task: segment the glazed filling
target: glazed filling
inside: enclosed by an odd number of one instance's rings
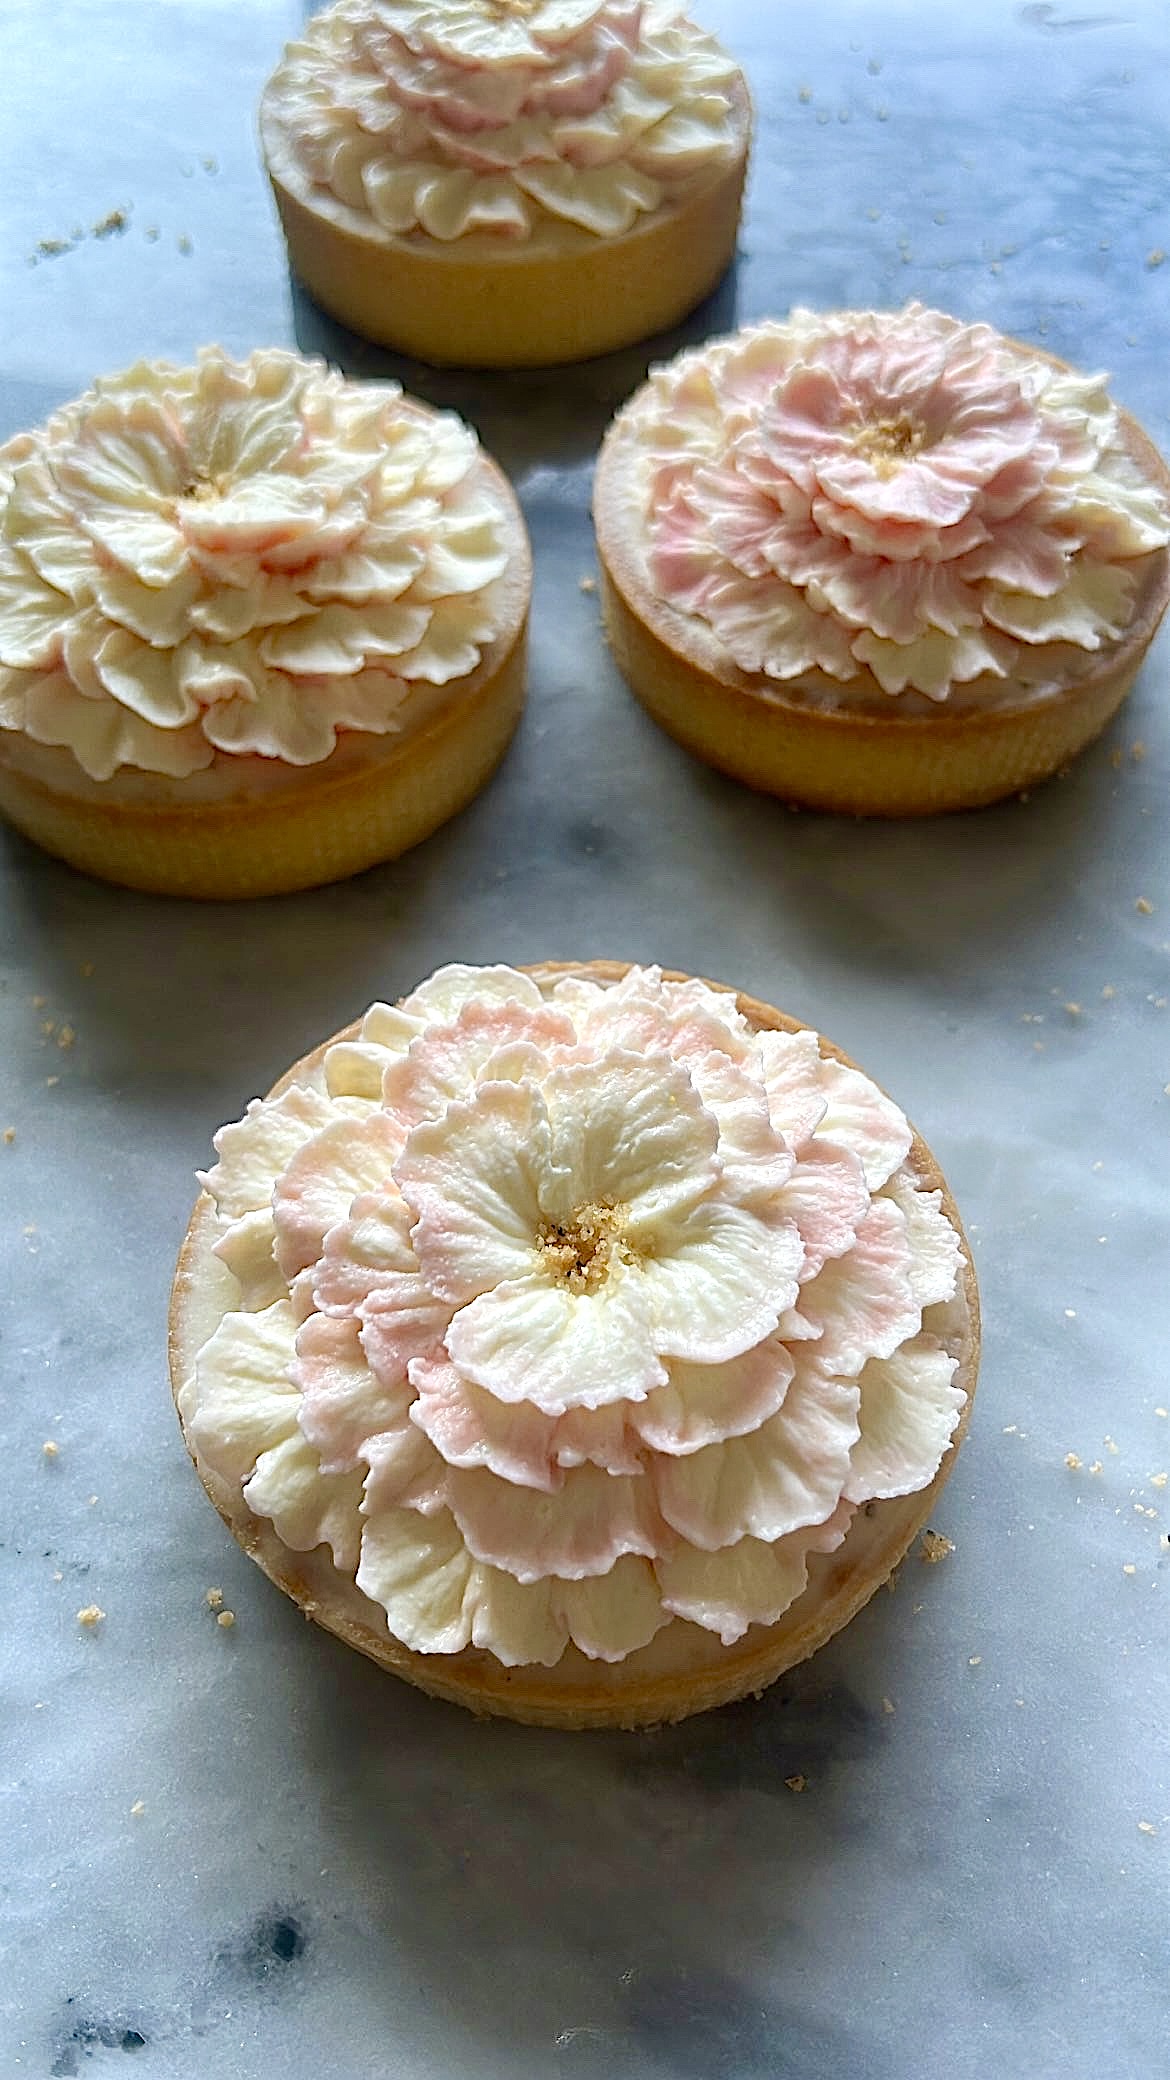
[[[815,1034],[755,1032],[728,994],[635,968],[613,988],[567,977],[545,991],[515,970],[443,969],[397,1009],[375,1005],[358,1035],[328,1050],[322,1078],[255,1105],[217,1137],[218,1162],[205,1181],[218,1211],[217,1253],[234,1278],[234,1302],[200,1352],[182,1401],[198,1457],[297,1551],[324,1543],[400,1643],[427,1655],[484,1647],[502,1663],[554,1665],[569,1647],[617,1663],[681,1619],[730,1642],[778,1619],[805,1589],[810,1563],[840,1546],[860,1505],[922,1490],[936,1475],[964,1403],[954,1377],[961,1340],[960,1243],[937,1192],[915,1183],[907,1121],[865,1076],[821,1056]]]
[[[657,371],[622,420],[638,452],[644,570],[657,598],[706,625],[738,668],[783,685],[813,673],[843,685],[869,673],[884,697],[917,696],[941,705],[970,685],[993,701],[997,682],[1040,682],[1056,668],[1074,674],[1124,635],[1133,617],[1146,557],[1170,543],[1170,511],[1125,450],[1121,422],[1101,379],[1061,370],[992,332],[913,305],[898,313],[795,314],[698,349]]]
[[[475,436],[455,418],[409,411],[396,384],[354,384],[295,354],[263,350],[241,364],[207,348],[192,369],[145,363],[102,382],[39,429],[0,447],[0,728],[69,751],[92,780],[105,781],[122,767],[186,778],[227,754],[312,766],[331,756],[341,731],[384,735],[408,726],[412,695],[471,675],[500,627],[499,584],[507,565],[507,511],[478,473]]]
[[[742,148],[737,68],[713,39],[691,24],[672,0],[551,0],[340,0],[290,46],[268,89],[267,104],[287,149],[310,182],[392,234],[420,233],[445,242],[484,232],[507,242],[525,241],[550,221],[603,237],[621,235],[642,216],[674,201]]]

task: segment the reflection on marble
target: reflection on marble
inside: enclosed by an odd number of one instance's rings
[[[703,0],[702,14],[744,58],[763,119],[737,273],[675,339],[566,373],[487,378],[417,369],[348,339],[289,287],[251,136],[254,96],[299,11],[289,0],[8,0],[0,136],[1,435],[137,355],[293,340],[466,411],[518,481],[539,555],[531,705],[512,753],[483,797],[411,857],[338,889],[237,908],[174,905],[98,887],[0,835],[4,915],[0,1143],[3,1523],[0,2073],[189,2080],[449,2080],[925,2080],[929,2074],[1161,2080],[1170,2065],[1165,1981],[1167,1488],[1165,1198],[1170,1032],[1164,807],[1170,780],[1167,637],[1109,738],[1030,802],[930,824],[881,827],[789,813],[691,762],[626,698],[599,636],[588,513],[590,455],[612,406],[678,341],[791,303],[930,299],[1114,372],[1118,397],[1168,442],[1165,81],[1170,31],[1160,0],[1113,9],[837,0],[787,19],[747,0]],[[308,1045],[442,961],[607,955],[641,957],[729,978],[816,1021],[899,1095],[939,1151],[972,1226],[988,1310],[984,1377],[974,1427],[937,1520],[957,1550],[935,1568],[914,1559],[840,1639],[760,1701],[654,1736],[565,1737],[482,1724],[406,1690],[305,1625],[232,1545],[189,1472],[166,1393],[162,1334],[171,1264],[212,1130]],[[237,1620],[223,1629],[203,1600],[215,1584]]]

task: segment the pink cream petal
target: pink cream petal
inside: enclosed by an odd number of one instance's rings
[[[858,1230],[854,1247],[843,1257],[832,1259],[801,1290],[800,1309],[824,1331],[816,1347],[816,1361],[825,1371],[854,1380],[871,1357],[890,1359],[904,1341],[920,1330],[922,1309],[913,1292],[906,1218],[891,1200],[875,1199]]]
[[[381,1112],[372,1112],[364,1120],[335,1119],[296,1152],[279,1177],[273,1193],[277,1262],[288,1280],[319,1259],[327,1233],[347,1214],[354,1199],[370,1191],[392,1187],[391,1172],[403,1140],[393,1123]]]
[[[645,1448],[671,1457],[682,1456],[754,1431],[780,1409],[795,1369],[793,1359],[778,1332],[736,1359],[719,1366],[701,1366],[674,1360],[667,1383],[629,1414],[631,1424]]]
[[[479,1560],[505,1569],[523,1584],[551,1576],[575,1580],[607,1574],[619,1558],[630,1553],[652,1558],[662,1537],[650,1481],[613,1475],[588,1464],[565,1473],[563,1485],[555,1495],[513,1486],[487,1471],[453,1470],[448,1477],[449,1504],[469,1551]]]
[[[350,1472],[362,1462],[362,1450],[370,1436],[404,1427],[412,1395],[405,1385],[389,1391],[374,1380],[361,1347],[357,1320],[313,1315],[298,1329],[295,1358],[288,1375],[301,1394],[298,1416],[301,1431],[319,1455],[324,1473]]]

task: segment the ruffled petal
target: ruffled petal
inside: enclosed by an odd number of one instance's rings
[[[315,1313],[299,1328],[290,1376],[301,1396],[298,1418],[301,1431],[318,1456],[325,1473],[350,1472],[362,1464],[362,1449],[371,1438],[407,1427],[412,1396],[405,1381],[393,1389],[373,1378],[359,1339],[359,1323],[354,1319],[336,1319]]]
[[[260,1455],[297,1433],[298,1394],[288,1375],[295,1351],[296,1324],[288,1301],[281,1301],[260,1313],[227,1312],[198,1354],[195,1367],[196,1403],[187,1431],[195,1451],[226,1480],[241,1483],[250,1477]]]
[[[718,1635],[724,1647],[734,1644],[753,1624],[774,1625],[807,1586],[807,1542],[799,1536],[770,1543],[749,1536],[716,1552],[705,1552],[680,1541],[654,1563],[664,1610]]]
[[[857,1385],[828,1378],[813,1365],[798,1366],[780,1411],[753,1433],[681,1458],[660,1458],[653,1461],[652,1476],[663,1518],[693,1546],[715,1552],[749,1535],[770,1543],[808,1526],[821,1524],[835,1511],[849,1474],[850,1453],[859,1436]]]
[[[953,1383],[957,1362],[933,1338],[923,1336],[885,1359],[872,1359],[860,1377],[860,1435],[853,1449],[845,1495],[856,1503],[916,1492],[929,1481],[947,1449],[965,1403],[964,1391]]]
[[[623,1554],[654,1556],[661,1533],[652,1487],[646,1479],[616,1476],[588,1464],[566,1472],[556,1493],[516,1486],[485,1469],[452,1469],[447,1485],[449,1505],[471,1554],[479,1560],[505,1569],[523,1583],[553,1577],[574,1580],[606,1574]]]
[[[363,1481],[362,1471],[341,1474],[325,1472],[313,1447],[298,1430],[259,1456],[254,1473],[243,1489],[244,1499],[253,1514],[269,1518],[284,1544],[295,1551],[306,1552],[321,1544],[328,1544],[338,1569],[351,1573],[357,1562],[360,1543],[360,1506]]]
[[[361,1195],[380,1192],[392,1197],[391,1173],[403,1141],[393,1122],[378,1109],[359,1122],[348,1118],[331,1122],[303,1143],[286,1162],[273,1194],[277,1262],[288,1281],[320,1258],[327,1233],[348,1214],[352,1202]]]
[[[200,1182],[215,1199],[220,1216],[232,1221],[261,1207],[270,1207],[275,1182],[304,1142],[331,1123],[334,1117],[332,1105],[322,1092],[305,1085],[293,1084],[277,1098],[251,1101],[243,1118],[220,1129],[213,1141],[219,1160],[208,1173],[199,1173]]]
[[[857,1232],[855,1244],[846,1256],[828,1262],[818,1276],[801,1289],[801,1310],[822,1327],[822,1335],[817,1346],[817,1363],[826,1370],[854,1380],[871,1357],[890,1358],[904,1340],[916,1334],[921,1324],[921,1306],[913,1291],[910,1274],[911,1254],[906,1216],[890,1199],[876,1198]]]
[[[447,1335],[447,1349],[458,1370],[506,1403],[525,1402],[550,1415],[578,1407],[598,1409],[614,1401],[641,1401],[668,1376],[654,1349],[646,1279],[614,1271],[595,1292],[578,1293],[537,1273],[496,1286],[456,1314]]]

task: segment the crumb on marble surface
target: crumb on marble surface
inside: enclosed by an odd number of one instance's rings
[[[1135,1564],[1131,1562],[1127,1562],[1122,1565],[1122,1571],[1124,1575],[1132,1577],[1137,1573]]]
[[[236,1621],[234,1612],[225,1608],[218,1612],[216,1620],[217,1625],[225,1630],[233,1627]]]
[[[1138,1821],[1138,1829],[1143,1833],[1149,1835],[1156,1835],[1157,1831],[1156,1826],[1148,1820],[1143,1819]]]
[[[1090,1463],[1088,1470],[1091,1475],[1100,1475],[1103,1471],[1103,1463],[1098,1459]]]
[[[131,1817],[140,1817],[146,1812],[146,1806],[144,1801],[140,1798],[133,1803],[129,1809]]]
[[[587,574],[581,577],[579,581],[579,590],[582,594],[591,595],[597,592],[597,579]]]
[[[1070,1450],[1065,1456],[1064,1464],[1071,1471],[1079,1471],[1083,1463],[1079,1455]]]
[[[1160,1471],[1150,1476],[1150,1485],[1155,1488],[1161,1490],[1167,1486],[1168,1476],[1167,1471]]]
[[[42,1454],[47,1460],[52,1461],[58,1457],[60,1448],[58,1443],[52,1439],[48,1439],[42,1445]]]
[[[95,1603],[81,1608],[76,1614],[77,1622],[82,1627],[90,1630],[95,1629],[104,1621],[106,1614],[102,1608]]]
[[[1135,909],[1141,914],[1147,916],[1153,915],[1154,907],[1152,903],[1144,896],[1140,896],[1135,899]]]
[[[946,1536],[928,1528],[922,1533],[919,1556],[924,1564],[934,1565],[946,1559],[955,1549],[953,1541]]]
[[[70,1023],[63,1023],[57,1033],[56,1040],[59,1049],[68,1050],[74,1045],[77,1037],[75,1028]]]
[[[968,1661],[968,1665],[973,1668],[982,1665],[982,1655],[974,1655],[969,1657]]]
[[[221,1587],[214,1586],[207,1589],[205,1601],[209,1609],[216,1612],[224,1606],[224,1593]]]
[[[1147,755],[1147,746],[1143,740],[1138,739],[1130,746],[1130,756],[1133,761],[1139,763],[1143,761]]]
[[[1167,256],[1165,250],[1161,248],[1154,248],[1147,255],[1145,264],[1147,269],[1151,271],[1155,270],[1164,264]]]
[[[3,1131],[3,1141],[5,1145],[12,1145],[16,1139],[16,1128],[12,1125],[7,1125]]]
[[[885,1715],[893,1715],[896,1709],[892,1700],[884,1694],[881,1701],[882,1710]]]
[[[91,226],[91,235],[98,240],[103,240],[109,237],[122,234],[127,230],[129,219],[129,210],[119,207],[111,210]]]
[[[808,1779],[803,1773],[796,1773],[785,1778],[785,1783],[788,1789],[794,1793],[803,1793],[808,1787]]]

